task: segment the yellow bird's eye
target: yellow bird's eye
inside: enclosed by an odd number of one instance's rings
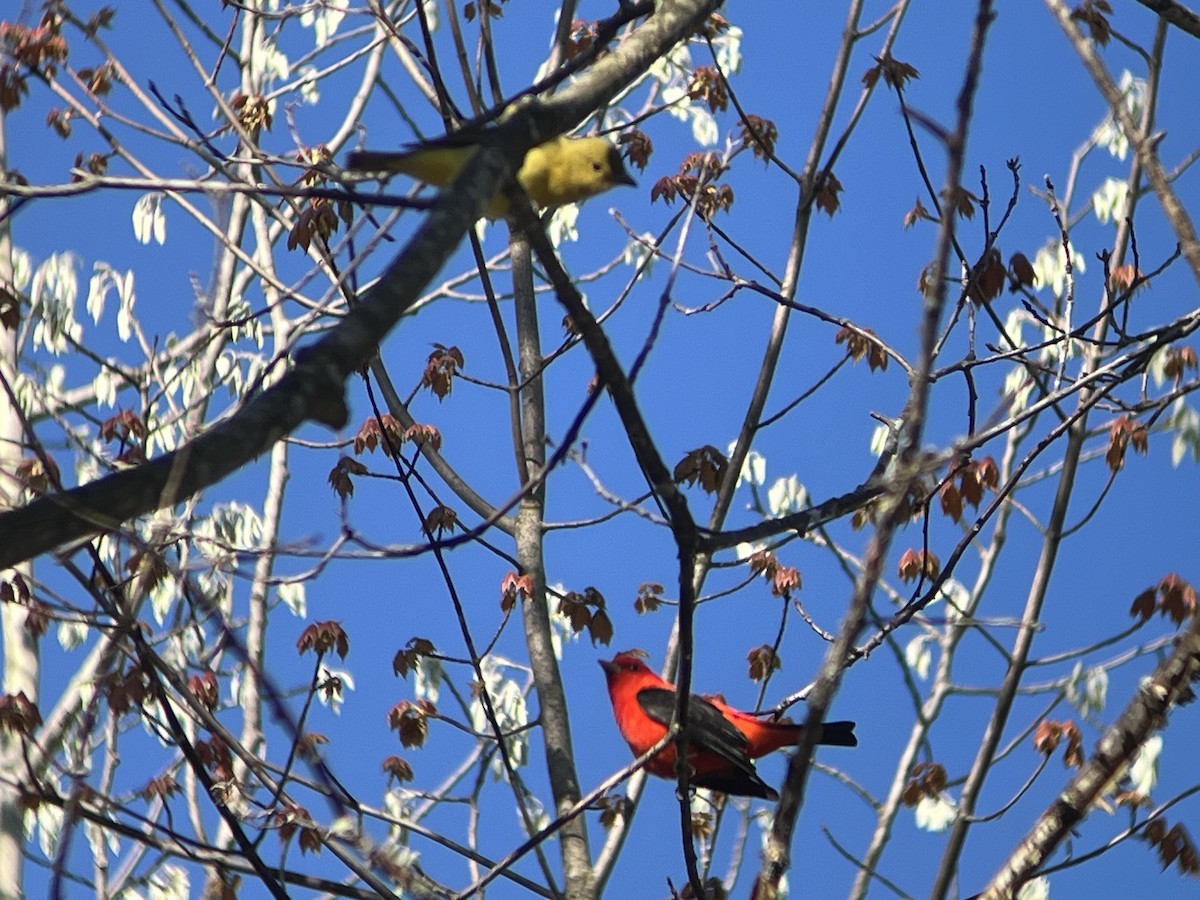
[[[598,162],[593,162],[592,165],[593,171],[598,173],[602,171],[602,165]]]

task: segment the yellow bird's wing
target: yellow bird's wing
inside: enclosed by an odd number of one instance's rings
[[[444,188],[454,181],[477,149],[477,144],[463,142],[437,141],[405,151],[354,151],[347,156],[347,169],[375,173],[398,173],[410,176],[422,182]],[[499,194],[490,199],[484,210],[484,215],[490,219],[497,219],[507,214],[508,204],[504,197]]]
[[[354,151],[347,156],[347,167],[354,170],[372,172],[402,173],[427,183],[443,187],[453,182],[477,147],[475,144],[439,144],[423,145],[404,151]]]

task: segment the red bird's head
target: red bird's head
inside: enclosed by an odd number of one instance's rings
[[[643,660],[641,651],[626,651],[616,655],[611,661],[600,660],[599,662],[605,673],[607,680],[611,686],[613,680],[623,675],[627,677],[631,675],[643,676],[648,675],[656,677]]]

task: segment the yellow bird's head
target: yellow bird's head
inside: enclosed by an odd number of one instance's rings
[[[542,208],[577,202],[604,192],[619,184],[636,186],[636,182],[626,169],[618,148],[603,137],[568,138],[560,137],[532,149],[526,158],[518,174],[518,180],[532,199]]]
[[[585,196],[592,196],[620,184],[636,187],[637,183],[627,170],[618,147],[601,138],[595,139],[603,142],[604,146],[602,154],[599,147],[589,151],[588,161],[592,178],[589,183],[592,187]]]

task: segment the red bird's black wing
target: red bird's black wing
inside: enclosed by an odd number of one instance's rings
[[[715,755],[729,765],[724,771],[695,773],[690,779],[690,784],[730,794],[773,800],[778,798],[777,793],[760,779],[752,762],[746,752],[747,739],[717,708],[701,697],[692,693],[688,709],[687,737],[690,757],[693,752],[707,752]],[[637,693],[638,704],[649,717],[666,726],[670,724],[675,710],[677,692],[663,688],[645,688]]]

